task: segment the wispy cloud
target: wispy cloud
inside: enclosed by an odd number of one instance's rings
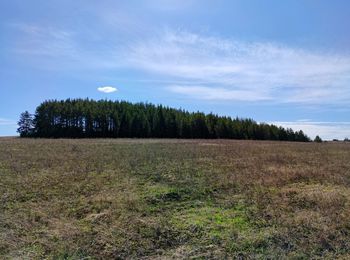
[[[268,122],[280,126],[291,128],[295,130],[303,129],[302,130],[313,139],[317,134],[323,139],[328,140],[337,139],[342,140],[346,137],[350,138],[350,122],[320,122],[301,120],[296,121],[284,122],[282,121]]]
[[[99,91],[105,93],[112,93],[117,91],[117,88],[109,86],[103,86],[105,87],[100,87],[96,89]]]
[[[17,23],[10,26],[12,26],[21,32],[22,36],[21,41],[17,41],[15,47],[16,52],[22,54],[37,55],[49,57],[62,56],[66,58],[69,57],[73,57],[77,56],[77,47],[73,37],[74,33],[71,31],[59,29],[54,27],[38,25]]]
[[[196,99],[210,100],[257,101],[261,102],[345,105],[350,99],[350,54],[324,52],[292,47],[270,42],[247,42],[226,38],[215,37],[191,33],[184,31],[165,30],[147,34],[141,37],[131,36],[122,42],[112,36],[105,37],[97,36],[98,40],[91,38],[78,37],[74,31],[62,30],[48,26],[20,25],[16,27],[24,33],[24,40],[15,47],[19,54],[35,55],[35,63],[43,59],[44,67],[48,69],[47,62],[58,69],[87,69],[102,70],[131,69],[156,75],[161,80],[174,81],[166,86],[168,91]],[[88,46],[99,46],[98,49],[92,49]],[[191,83],[187,84],[174,83],[182,81]],[[169,1],[170,6],[174,1]]]
[[[99,70],[119,67],[117,60],[120,60],[119,53],[123,52],[117,48],[115,44],[95,34],[95,38],[91,35],[89,31],[85,32],[86,36],[81,34],[83,33],[72,30],[56,28],[51,26],[24,24],[10,24],[21,33],[21,40],[16,42],[13,48],[14,53],[22,58],[25,56],[31,58],[25,59],[36,64],[42,68],[46,69],[61,70],[76,70],[95,69]]]
[[[202,93],[208,91],[207,84],[219,91],[215,96],[218,100],[227,99],[227,93],[234,100],[258,101],[267,99],[279,102],[322,103],[339,103],[348,101],[350,97],[350,56],[338,54],[317,52],[298,48],[294,48],[272,43],[250,43],[214,37],[210,37],[179,31],[180,32],[169,31],[164,34],[138,43],[132,46],[127,59],[131,66],[151,72],[183,79],[189,79],[195,82],[199,82],[196,87],[180,86],[168,88],[172,91],[185,94],[190,94],[195,98],[206,98]]]

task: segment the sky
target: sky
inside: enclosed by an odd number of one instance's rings
[[[149,102],[183,109],[236,117],[252,118],[258,122],[272,123],[297,130],[301,129],[313,139],[317,134],[324,139],[343,139],[350,136],[350,0],[214,0],[73,0],[2,0],[0,7],[0,136],[15,136],[19,114],[26,110],[34,113],[37,106],[46,99],[82,98],[124,100],[135,102]]]

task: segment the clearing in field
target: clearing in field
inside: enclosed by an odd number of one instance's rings
[[[142,258],[201,258],[248,257],[257,258],[272,257],[307,258],[311,257],[348,258],[350,249],[350,145],[343,143],[304,143],[209,140],[146,140],[136,139],[60,140],[0,138],[0,258],[38,259],[43,258],[69,259]]]

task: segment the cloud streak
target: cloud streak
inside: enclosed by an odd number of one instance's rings
[[[16,121],[3,118],[0,118],[0,126],[13,126],[17,124]]]
[[[272,99],[265,94],[260,92],[255,92],[251,90],[245,90],[221,88],[198,86],[189,86],[177,85],[173,85],[168,87],[169,90],[174,93],[181,94],[190,98],[196,97],[196,98],[204,100],[217,101],[233,100],[244,101],[264,101]]]

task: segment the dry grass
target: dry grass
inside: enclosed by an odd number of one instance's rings
[[[2,138],[0,142],[0,258],[9,259],[86,259],[131,258],[157,259],[172,258],[223,258],[227,257],[246,258],[350,258],[350,144],[340,143],[303,143],[208,140],[56,140],[41,140]]]

